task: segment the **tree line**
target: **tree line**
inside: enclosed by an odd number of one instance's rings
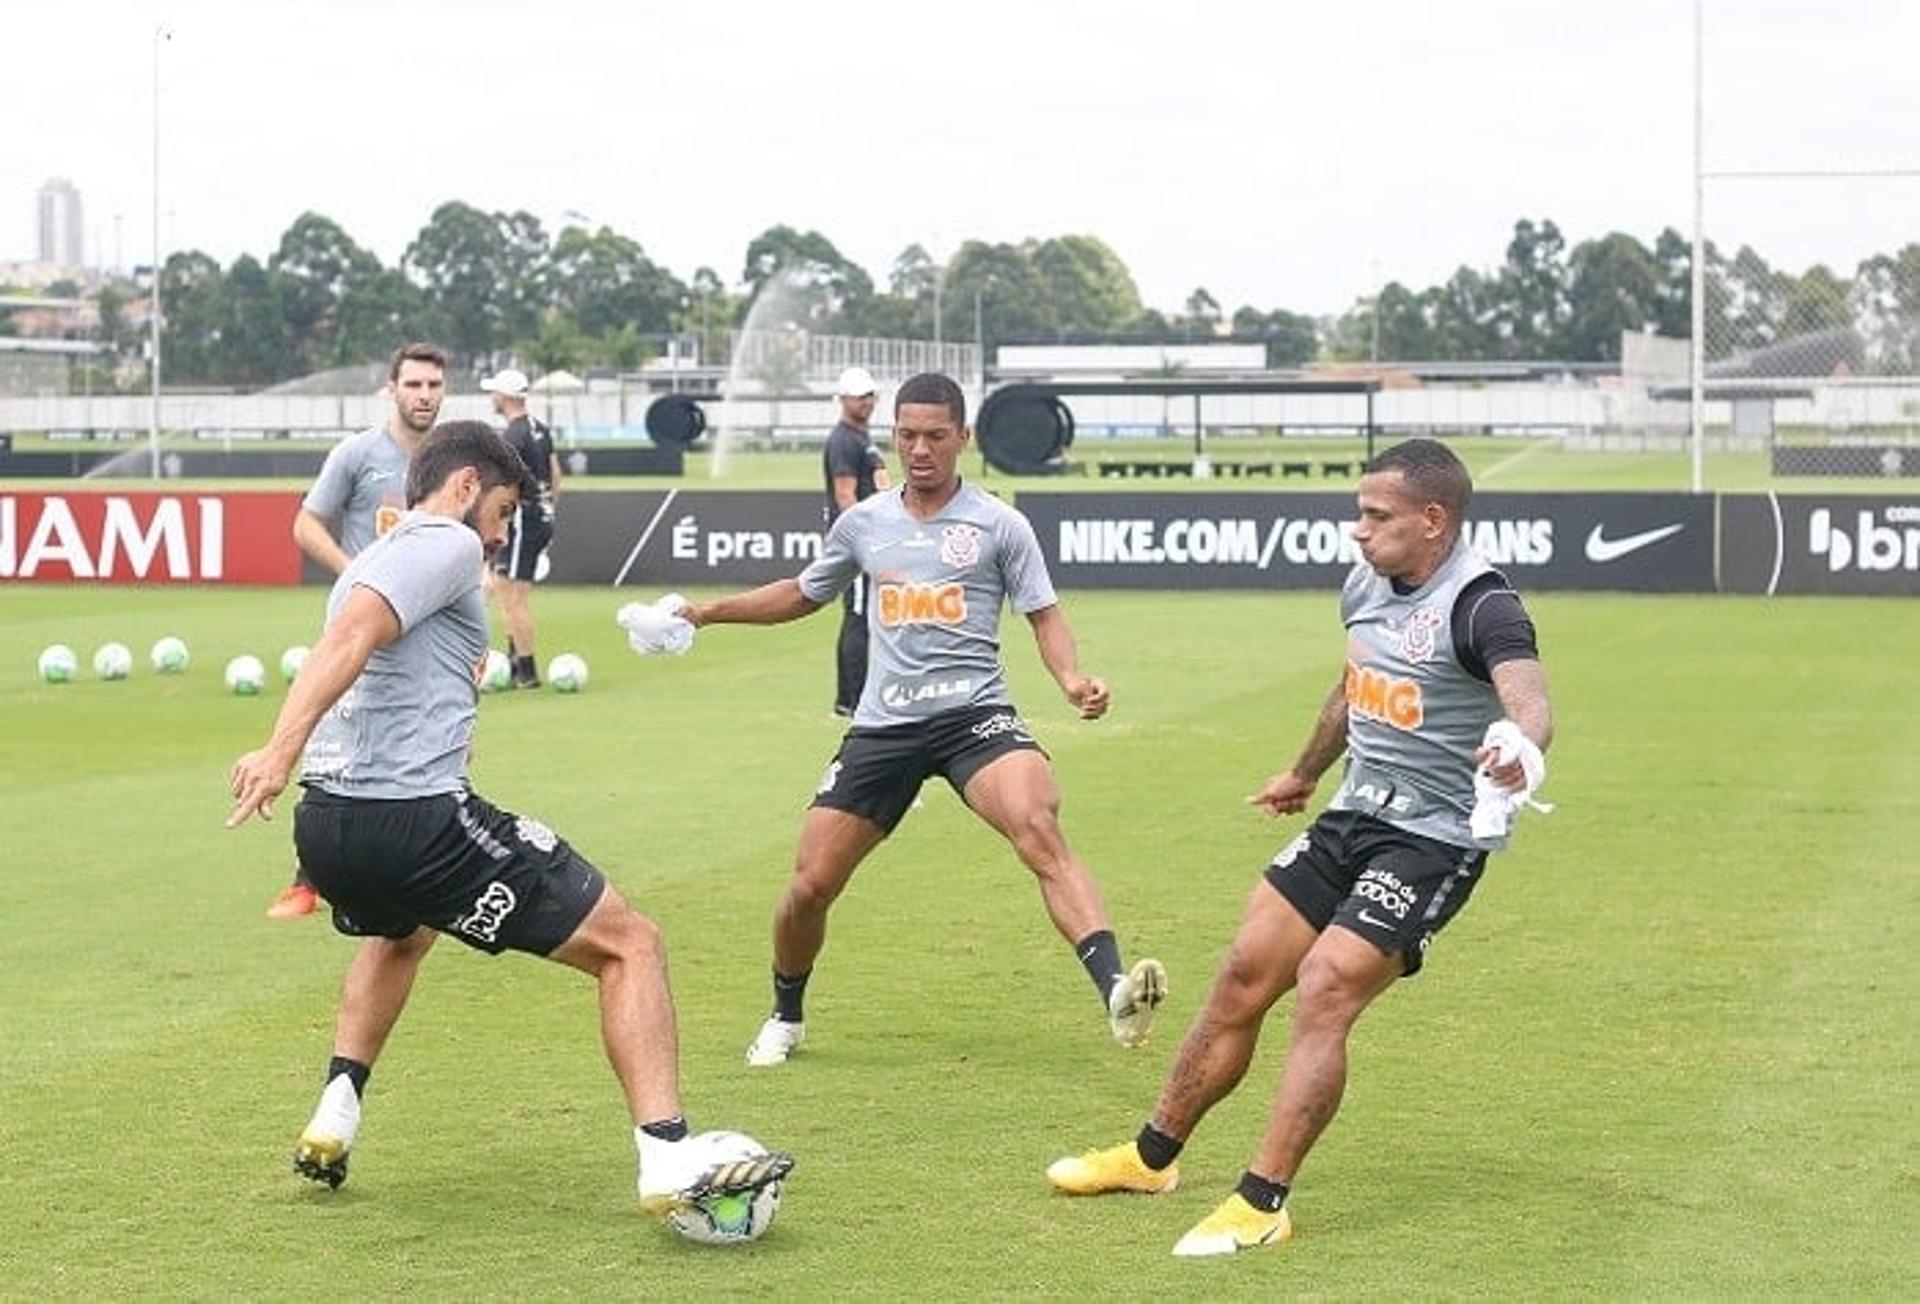
[[[321,370],[383,358],[398,340],[428,338],[445,345],[465,368],[515,359],[536,370],[638,367],[669,334],[701,338],[708,358],[774,279],[800,287],[803,324],[818,332],[903,338],[1010,339],[1204,340],[1226,335],[1265,342],[1270,367],[1362,360],[1616,360],[1622,331],[1644,330],[1681,339],[1690,333],[1691,248],[1671,227],[1649,245],[1618,231],[1570,246],[1553,220],[1518,220],[1498,265],[1460,267],[1445,281],[1419,289],[1392,280],[1335,317],[1245,304],[1229,314],[1209,290],[1197,287],[1171,314],[1146,306],[1124,261],[1099,238],[1084,235],[961,244],[943,268],[917,243],[897,255],[881,284],[820,233],[776,224],[753,238],[733,279],[703,265],[685,280],[648,256],[640,242],[606,226],[567,225],[552,235],[528,212],[489,212],[456,200],[440,206],[390,267],[324,214],[301,214],[264,259],[244,253],[225,266],[198,249],[171,254],[161,272],[164,368],[169,384],[254,387]],[[1795,276],[1744,245],[1729,258],[1709,243],[1706,274],[1707,353],[1712,359],[1824,330],[1849,338],[1848,365],[1875,371],[1920,371],[1920,244],[1864,260],[1846,277],[1818,264]],[[126,314],[136,287],[116,282],[98,294],[102,341],[123,357],[137,357],[141,343]]]

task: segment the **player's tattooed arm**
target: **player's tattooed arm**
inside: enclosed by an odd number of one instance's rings
[[[1261,790],[1245,798],[1249,804],[1259,806],[1276,816],[1303,811],[1316,786],[1318,778],[1345,752],[1347,743],[1347,710],[1344,676],[1337,680],[1323,703],[1307,742],[1291,767],[1269,779]]]
[[[1506,717],[1514,721],[1523,733],[1544,752],[1550,745],[1553,735],[1553,719],[1547,685],[1541,662],[1530,657],[1501,662],[1492,669],[1492,681]]]

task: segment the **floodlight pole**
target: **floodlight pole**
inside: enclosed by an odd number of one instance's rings
[[[1691,491],[1696,494],[1703,492],[1705,301],[1704,177],[1703,142],[1703,0],[1694,0],[1693,234],[1691,256],[1691,295],[1690,406]]]
[[[160,428],[161,376],[162,256],[160,214],[160,54],[162,44],[172,35],[163,23],[155,29],[152,46],[152,257],[150,299],[150,374],[151,388],[149,429],[150,477],[156,480],[161,478]]]

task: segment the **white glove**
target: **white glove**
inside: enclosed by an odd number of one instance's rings
[[[652,604],[631,602],[622,606],[616,614],[616,623],[627,632],[630,645],[635,653],[644,656],[663,654],[683,655],[692,648],[696,628],[678,612],[689,604],[680,594],[667,594]]]
[[[1534,800],[1533,795],[1546,778],[1546,761],[1540,749],[1510,720],[1503,719],[1489,726],[1482,743],[1496,753],[1491,763],[1477,771],[1474,778],[1475,803],[1469,818],[1470,833],[1478,840],[1498,839],[1508,834],[1514,815],[1525,805],[1545,813],[1552,811],[1552,805]],[[1509,763],[1517,759],[1524,773],[1524,786],[1516,791],[1496,785],[1489,772],[1491,766]]]

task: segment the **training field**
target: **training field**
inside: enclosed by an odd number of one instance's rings
[[[319,919],[274,925],[261,912],[289,871],[288,820],[223,832],[229,761],[264,736],[282,691],[242,700],[220,691],[225,658],[312,639],[322,592],[0,588],[0,1279],[8,1296],[381,1297],[1272,1299],[1277,1296],[1909,1297],[1919,1274],[1920,1141],[1916,1137],[1920,796],[1920,605],[1905,601],[1532,597],[1559,718],[1547,817],[1531,815],[1417,979],[1388,994],[1358,1028],[1346,1105],[1296,1186],[1294,1244],[1225,1261],[1174,1261],[1171,1244],[1232,1187],[1265,1117],[1285,1043],[1273,1024],[1244,1086],[1196,1134],[1177,1194],[1074,1202],[1050,1195],[1041,1172],[1056,1155],[1133,1134],[1265,860],[1302,822],[1268,822],[1240,799],[1290,759],[1342,656],[1332,596],[1067,595],[1086,665],[1116,685],[1110,719],[1074,722],[1017,627],[1007,627],[1016,697],[1057,759],[1068,830],[1101,879],[1126,953],[1165,959],[1173,991],[1152,1043],[1130,1054],[1110,1044],[1090,986],[1010,852],[940,789],[869,864],[840,904],[810,998],[808,1048],[784,1069],[748,1072],[740,1056],[767,1007],[768,930],[802,808],[839,734],[828,715],[834,613],[778,630],[711,629],[690,658],[641,662],[624,650],[608,590],[542,592],[542,650],[585,653],[595,676],[584,697],[523,694],[483,700],[474,773],[483,793],[556,825],[666,928],[681,1022],[685,1099],[695,1128],[736,1127],[800,1156],[779,1223],[761,1244],[728,1252],[683,1244],[638,1211],[627,1117],[600,1051],[590,985],[568,970],[441,944],[373,1080],[349,1183],[332,1195],[291,1176],[287,1155],[317,1093],[346,944]],[[132,681],[39,685],[34,655],[56,639],[89,656],[107,638],[135,648]],[[187,638],[196,658],[184,678],[155,679],[145,649],[167,632]]]

